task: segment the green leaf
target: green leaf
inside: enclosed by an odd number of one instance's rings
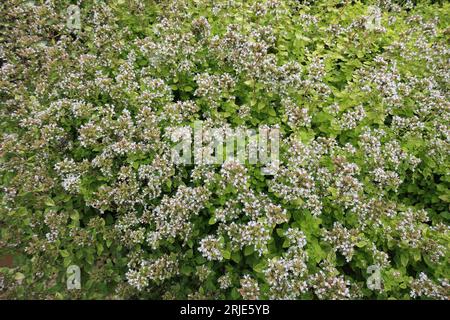
[[[45,205],[49,207],[51,207],[55,206],[55,203],[53,199],[49,197],[47,197],[45,201]]]
[[[252,245],[248,245],[250,246],[245,246],[244,251],[244,256],[248,256],[252,254],[254,251],[254,246]]]
[[[229,260],[231,257],[231,252],[228,250],[223,250],[222,253],[223,258],[227,260]]]
[[[68,257],[70,254],[68,250],[60,250],[60,253],[62,257]]]
[[[72,258],[70,257],[65,257],[63,260],[63,266],[66,268],[70,265],[72,264]]]
[[[409,254],[405,252],[402,252],[400,256],[400,261],[402,266],[405,267],[408,265],[409,259]]]
[[[284,229],[280,228],[278,228],[277,227],[276,232],[279,237],[284,237],[284,233],[285,233]]]
[[[356,243],[357,248],[358,247],[361,248],[367,245],[367,241],[363,240]]]
[[[104,249],[103,245],[100,243],[98,243],[97,246],[97,254],[100,255],[101,255]]]
[[[186,275],[190,275],[194,270],[191,266],[185,265],[183,265],[180,270],[182,274]]]
[[[24,279],[25,279],[25,275],[23,273],[17,272],[14,277],[15,280],[20,282],[21,281]]]
[[[216,218],[217,217],[213,216],[209,219],[208,224],[210,225],[214,225],[216,222]]]
[[[95,260],[94,255],[90,254],[88,254],[86,258],[87,262],[92,265],[92,263],[93,265]]]
[[[231,258],[234,262],[239,263],[241,260],[241,256],[239,252],[233,252],[231,256]]]
[[[268,114],[272,116],[277,116],[277,114],[274,108],[272,107],[268,107]]]
[[[78,221],[80,218],[79,212],[76,210],[75,210],[70,214],[70,218],[75,221]]]

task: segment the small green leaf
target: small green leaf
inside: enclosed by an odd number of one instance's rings
[[[278,228],[277,227],[276,232],[279,237],[284,237],[284,233],[285,233],[283,229],[282,228]]]
[[[183,265],[180,270],[182,274],[186,275],[190,275],[193,271],[193,268],[192,267],[187,265]]]
[[[364,240],[357,242],[356,245],[357,247],[361,248],[367,245],[367,242]]]
[[[223,258],[227,260],[229,260],[231,257],[231,252],[228,250],[223,250],[222,253]]]
[[[70,254],[68,250],[60,250],[60,253],[62,257],[68,257]]]
[[[80,217],[79,214],[80,213],[76,210],[75,210],[70,214],[70,218],[75,221],[78,221]]]
[[[254,246],[250,245],[252,246],[245,246],[244,251],[244,256],[248,256],[252,254],[254,251]]]
[[[277,114],[274,108],[273,107],[269,107],[268,110],[268,114],[275,117],[276,115],[277,117]]]
[[[15,280],[21,282],[25,277],[25,275],[23,273],[17,272],[14,277]]]
[[[234,262],[239,263],[241,260],[241,256],[239,252],[233,252],[231,256],[231,258]]]
[[[47,199],[46,197],[45,204],[45,205],[50,207],[55,206],[55,203],[52,198],[48,197]]]
[[[98,244],[97,245],[97,254],[100,255],[101,255],[104,249],[103,245],[100,243]]]

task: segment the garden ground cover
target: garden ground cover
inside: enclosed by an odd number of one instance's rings
[[[0,184],[0,255],[14,255],[14,265],[0,268],[0,298],[18,299],[450,299],[449,279],[450,127],[449,66],[450,4],[437,1],[295,1],[291,0],[205,1],[31,1],[7,0],[0,3]],[[190,135],[196,120],[229,136],[237,129],[275,128],[281,133],[278,169],[273,175],[262,175],[262,165],[227,158],[222,164],[176,164],[172,161],[173,135]],[[67,288],[68,267],[74,265],[81,270],[81,290]]]

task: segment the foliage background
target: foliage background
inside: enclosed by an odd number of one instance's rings
[[[449,3],[436,1],[251,1],[80,1],[82,29],[78,31],[66,27],[68,1],[29,1],[7,0],[0,3],[0,49],[1,161],[0,254],[14,254],[14,267],[0,269],[1,298],[76,299],[172,299],[176,298],[231,299],[249,298],[314,299],[449,299],[449,109]],[[259,166],[173,167],[167,160],[170,143],[164,133],[174,126],[191,124],[197,118],[222,127],[278,125],[282,132],[281,173],[274,177],[261,175]],[[66,268],[73,263],[82,269],[82,290],[66,290]],[[382,290],[370,290],[367,285],[369,265],[381,266]],[[369,6],[381,8],[381,28],[367,28]]]

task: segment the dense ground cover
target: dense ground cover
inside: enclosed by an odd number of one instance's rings
[[[208,1],[82,1],[79,30],[72,1],[31,1],[7,0],[0,3],[0,112],[1,118],[0,141],[0,254],[14,254],[14,267],[0,269],[0,296],[4,298],[89,299],[103,298],[188,299],[449,299],[450,106],[449,95],[449,3],[428,1],[292,1],[288,0]],[[263,125],[281,130],[279,169],[272,175],[261,175],[261,166],[228,159],[222,164],[174,164],[171,160],[171,133],[179,126],[190,126],[197,120],[228,133],[235,128],[257,128]],[[67,267],[77,265],[81,271],[81,290],[67,290]]]

